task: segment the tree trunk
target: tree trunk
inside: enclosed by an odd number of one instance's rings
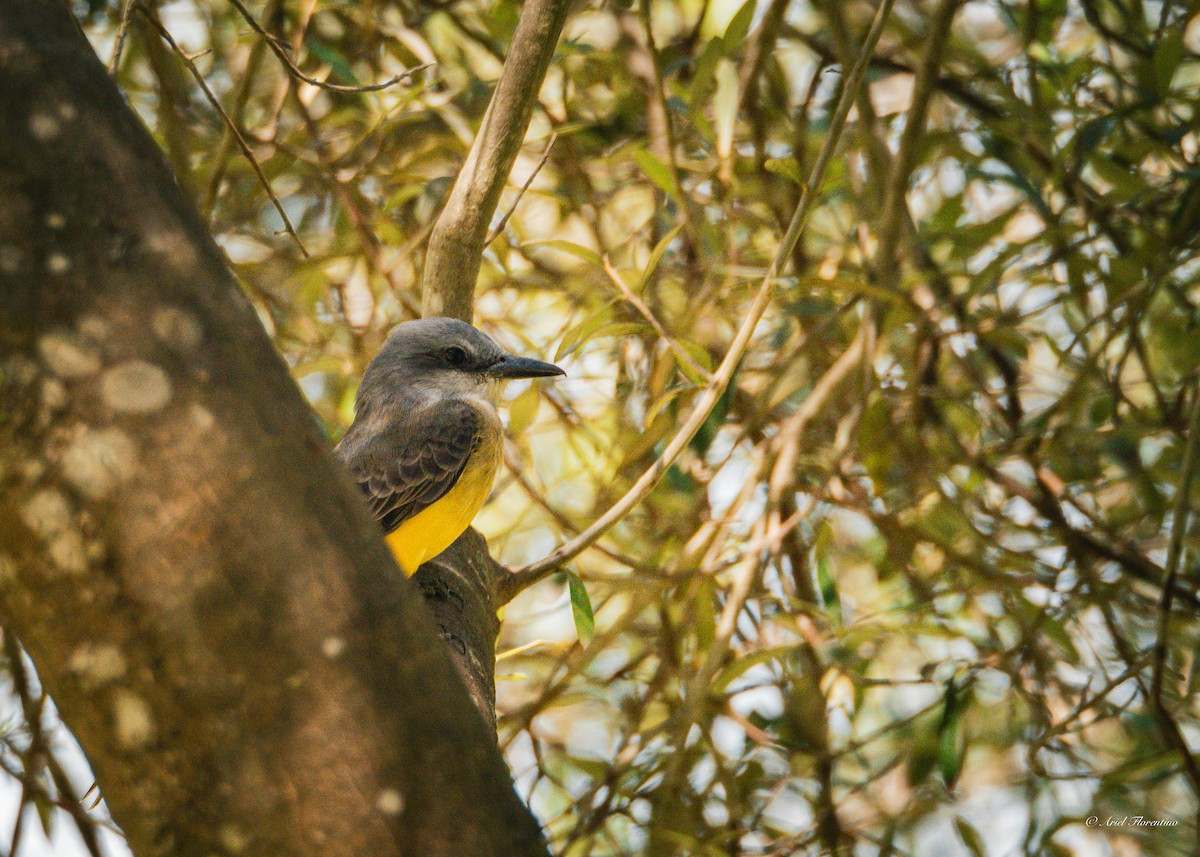
[[[517,798],[492,734],[464,691],[416,586],[399,575],[377,530],[200,220],[177,186],[153,141],[121,98],[62,2],[0,0],[0,390],[0,619],[22,639],[67,722],[88,755],[106,799],[136,855],[545,855],[538,826]]]

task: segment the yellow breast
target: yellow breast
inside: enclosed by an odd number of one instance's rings
[[[489,494],[501,461],[502,443],[498,429],[471,457],[459,479],[446,495],[397,527],[386,538],[395,558],[406,574],[413,575],[422,563],[435,557],[451,545],[467,529]],[[490,436],[492,432],[485,432],[485,437]]]

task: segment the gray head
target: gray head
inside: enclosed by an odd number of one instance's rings
[[[359,389],[357,405],[361,413],[365,405],[418,398],[451,397],[457,395],[491,395],[502,382],[510,379],[544,377],[566,374],[553,364],[509,354],[490,337],[467,323],[456,319],[438,317],[400,323],[391,331],[379,353],[368,366]]]

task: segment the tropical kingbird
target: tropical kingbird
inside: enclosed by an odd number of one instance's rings
[[[431,318],[401,323],[389,335],[379,353],[368,365],[357,394],[355,420],[335,450],[358,482],[401,568],[409,575],[451,545],[464,532],[488,496],[502,458],[503,436],[496,405],[503,381],[560,375],[565,372],[553,364],[509,354],[488,336],[460,319]]]

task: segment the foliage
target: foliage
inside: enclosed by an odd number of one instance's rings
[[[522,788],[562,854],[1009,854],[1196,853],[1198,704],[1197,525],[1188,521],[1186,430],[1197,400],[1200,28],[1194,5],[1036,2],[897,4],[790,270],[718,408],[654,493],[588,553],[508,606],[500,649],[536,644],[502,662],[500,737]],[[558,141],[483,260],[476,321],[517,351],[560,355],[568,381],[512,391],[510,468],[478,522],[504,563],[527,564],[598,517],[656,458],[723,355],[793,211],[873,9],[867,3],[619,1],[580,4],[571,15],[497,224],[555,133]],[[374,83],[429,60],[438,64],[380,92],[332,93],[290,77],[231,4],[175,2],[155,10],[237,124],[310,255],[303,256],[219,115],[159,34],[132,15],[117,79],[165,148],[332,437],[352,418],[354,382],[392,324],[415,313],[424,240],[479,124],[521,6],[514,2],[268,2],[252,9],[307,74],[346,86]],[[76,9],[103,57],[111,54],[122,15],[114,3],[95,0]],[[1103,826],[1133,815],[1179,822],[1174,827]],[[944,15],[955,15],[947,39],[928,38]],[[1172,570],[1179,579],[1170,602],[1161,583]]]

